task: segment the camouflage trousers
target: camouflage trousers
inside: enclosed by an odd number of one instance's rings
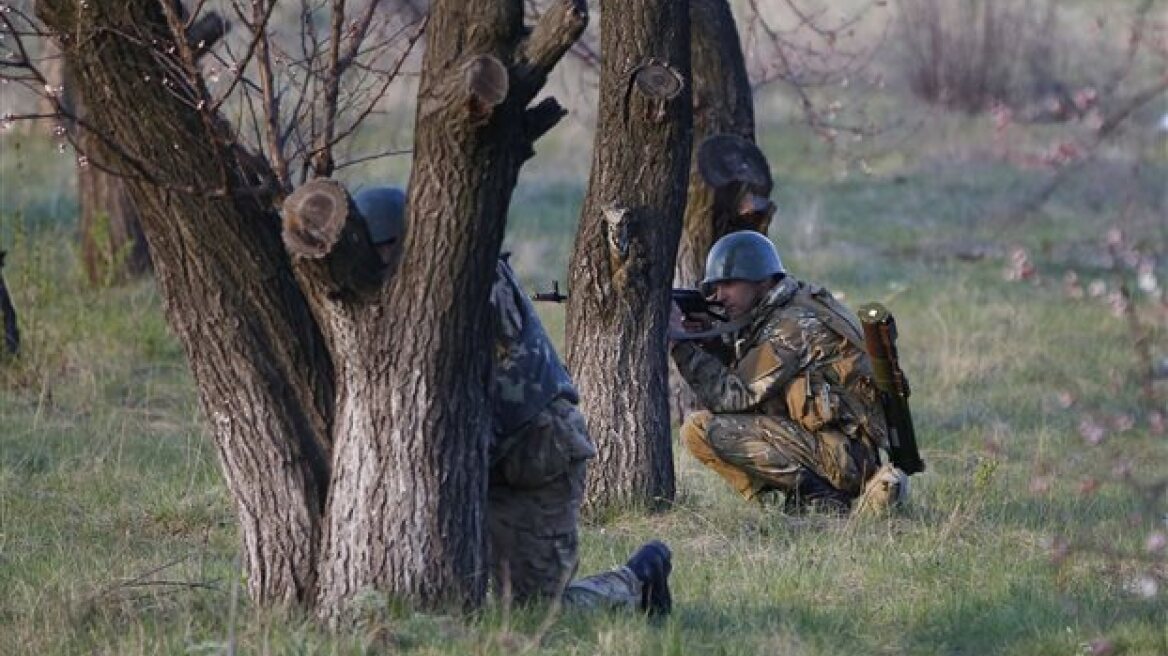
[[[764,491],[777,490],[789,495],[795,491],[797,475],[800,469],[806,469],[825,479],[833,486],[854,498],[861,493],[865,482],[879,468],[877,452],[864,440],[850,437],[841,430],[829,427],[813,433],[788,417],[756,414],[715,414],[700,410],[689,415],[681,428],[681,440],[695,458],[718,473],[748,501]]]
[[[578,519],[585,486],[587,461],[597,453],[588,437],[584,418],[572,402],[559,397],[516,434],[505,438],[510,447],[492,466],[489,479],[487,515],[491,571],[496,594],[517,603],[561,597],[566,604],[577,607],[636,608],[641,601],[641,582],[626,568],[622,567],[576,581],[571,581],[578,567]]]

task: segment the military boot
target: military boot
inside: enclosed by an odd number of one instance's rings
[[[671,570],[671,552],[665,544],[657,539],[641,546],[632,556],[626,565],[642,583],[642,597],[640,609],[647,612],[651,617],[660,617],[670,613],[672,604],[668,581]]]
[[[793,491],[787,493],[784,506],[785,511],[792,514],[802,514],[811,509],[830,514],[848,514],[851,505],[852,497],[831,485],[827,480],[807,469],[800,469],[796,475],[796,483]]]
[[[888,513],[891,509],[907,504],[909,493],[909,480],[907,475],[901,470],[889,464],[884,464],[866,484],[864,491],[859,498],[853,511],[853,515],[862,516],[878,516]]]

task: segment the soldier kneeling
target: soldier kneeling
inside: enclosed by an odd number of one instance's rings
[[[640,547],[623,567],[573,581],[578,564],[578,517],[584,491],[587,461],[597,454],[577,406],[578,394],[532,306],[505,260],[499,259],[490,301],[496,328],[493,375],[491,385],[495,430],[490,449],[487,514],[490,564],[495,591],[518,603],[560,597],[570,606],[636,609],[657,617],[670,612],[672,600],[667,580],[671,572],[671,552],[664,543],[654,540]],[[404,230],[405,193],[394,187],[373,187],[355,194],[354,202],[365,221],[373,244],[388,267],[397,259]]]
[[[821,287],[795,279],[787,273],[772,242],[761,233],[740,230],[717,241],[708,254],[701,294],[723,307],[729,321],[727,334],[710,339],[710,323],[700,318],[685,318],[675,304],[670,321],[671,354],[680,372],[706,410],[690,414],[681,428],[681,440],[698,460],[718,473],[748,500],[773,489],[782,492],[788,509],[797,511],[812,505],[833,512],[847,512],[867,486],[866,511],[888,506],[906,492],[907,477],[890,466],[880,467],[879,449],[887,447],[887,430],[861,328],[853,314]],[[703,339],[690,339],[699,332]]]

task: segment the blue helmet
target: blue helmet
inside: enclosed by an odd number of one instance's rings
[[[399,188],[390,186],[377,186],[363,189],[354,196],[354,203],[365,220],[372,241],[375,246],[399,241],[403,237],[405,229],[405,209],[406,197],[404,191]]]
[[[769,238],[758,232],[750,230],[743,230],[727,234],[715,242],[708,253],[705,268],[705,276],[700,284],[702,294],[708,296],[713,292],[713,283],[731,280],[762,281],[787,274],[776,248]]]

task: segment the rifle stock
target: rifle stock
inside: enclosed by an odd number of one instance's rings
[[[919,454],[908,401],[911,391],[906,377],[901,369],[896,345],[897,333],[895,319],[885,307],[878,303],[870,303],[861,307],[858,312],[863,329],[865,346],[872,363],[875,385],[879,392],[888,428],[889,446],[889,457],[894,465],[910,475],[925,470],[925,464]]]

